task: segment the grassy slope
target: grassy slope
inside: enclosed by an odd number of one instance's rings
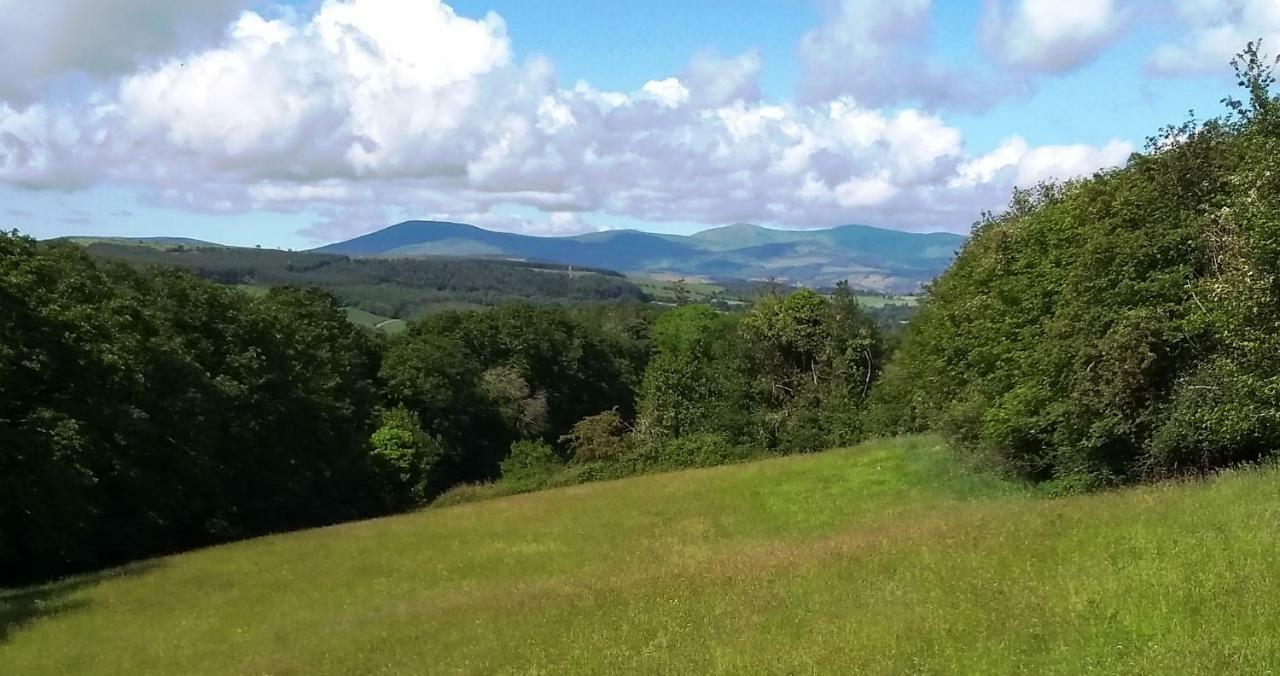
[[[597,673],[613,671],[673,672],[1066,673],[1259,673],[1280,668],[1280,574],[1273,563],[1280,530],[1280,476],[1273,470],[1226,475],[1206,484],[1166,485],[1088,497],[1047,501],[1011,484],[965,474],[931,439],[904,439],[848,451],[579,487],[247,542],[165,559],[114,574],[0,596],[0,673]]]
[[[669,303],[677,300],[677,281],[673,280],[642,276],[632,276],[628,278],[656,301]],[[685,286],[691,302],[700,303],[709,303],[717,299],[736,300],[733,295],[726,295],[726,288],[712,282],[694,281],[686,281]],[[919,301],[919,296],[905,295],[882,296],[878,295],[857,295],[857,299],[862,308],[875,309],[890,305],[899,305],[916,306]]]
[[[348,320],[357,325],[391,334],[400,333],[407,329],[407,324],[405,320],[390,318],[374,314],[355,307],[343,307]]]

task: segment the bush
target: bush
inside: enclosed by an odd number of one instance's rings
[[[875,397],[876,409],[868,419],[877,430],[937,429],[977,453],[997,455],[1003,464],[1061,494],[1250,462],[1280,449],[1280,244],[1280,98],[1271,94],[1272,69],[1252,44],[1236,65],[1250,100],[1229,103],[1230,116],[1166,129],[1123,167],[1073,182],[1017,192],[1004,214],[984,217],[951,268],[930,289]]]
[[[537,490],[545,486],[549,479],[564,466],[563,461],[548,444],[538,441],[520,441],[512,445],[510,454],[501,464],[501,482],[517,492]]]
[[[670,469],[708,467],[742,461],[757,456],[760,452],[748,447],[732,445],[725,436],[717,434],[696,434],[666,441],[660,446],[655,465],[661,468]]]
[[[431,498],[437,489],[433,486],[434,470],[444,455],[440,443],[422,430],[416,415],[401,405],[381,413],[381,424],[370,438],[370,456],[386,488],[385,498],[391,507],[400,508],[421,504]]]
[[[621,417],[616,409],[585,418],[575,424],[569,434],[562,436],[560,440],[570,450],[572,459],[576,462],[586,462],[598,460],[606,460],[619,457],[626,451],[625,435],[626,429]]]

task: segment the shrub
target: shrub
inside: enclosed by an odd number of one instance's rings
[[[560,440],[570,450],[572,459],[576,462],[583,462],[616,458],[622,455],[626,450],[625,437],[626,429],[621,417],[616,409],[585,418],[575,424],[569,434],[563,436]]]
[[[1211,470],[1257,459],[1280,448],[1280,272],[1280,97],[1274,97],[1272,67],[1252,44],[1235,64],[1249,101],[1228,101],[1230,116],[1166,129],[1123,167],[1085,179],[1016,192],[1004,214],[984,216],[952,267],[932,285],[876,396],[876,410],[868,420],[879,430],[937,429],[977,453],[996,453],[1003,464],[1064,494],[1140,479]]]
[[[732,445],[725,436],[717,434],[696,434],[669,440],[661,445],[655,463],[660,468],[671,469],[707,467],[731,463],[748,459],[760,453],[749,447]]]
[[[548,444],[538,441],[519,441],[512,445],[510,454],[501,464],[501,482],[515,491],[530,491],[542,488],[555,473],[563,467],[564,463]]]
[[[425,503],[437,489],[432,485],[433,471],[444,455],[440,444],[422,430],[416,415],[401,405],[381,412],[381,423],[370,439],[370,450],[371,458],[386,488],[386,499],[391,506],[399,508]]]

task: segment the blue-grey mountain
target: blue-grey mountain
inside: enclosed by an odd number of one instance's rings
[[[615,269],[630,274],[666,274],[684,277],[762,279],[812,286],[827,286],[845,278],[859,288],[893,292],[914,292],[945,269],[966,238],[951,233],[908,233],[860,225],[849,225],[823,230],[776,230],[748,224],[736,224],[685,236],[618,230],[567,237],[541,237],[492,231],[465,224],[431,221],[408,221],[356,238],[317,249],[318,252],[370,257],[469,256],[550,262]]]

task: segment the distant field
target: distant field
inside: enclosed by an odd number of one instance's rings
[[[919,296],[888,296],[858,295],[857,299],[860,305],[865,308],[876,309],[888,306],[893,306],[897,305],[915,307],[919,301]]]
[[[719,299],[733,303],[748,301],[751,294],[745,292],[745,288],[732,289],[710,281],[689,279],[684,282],[684,286],[689,296],[689,301],[695,303],[709,303]],[[680,283],[679,279],[673,279],[671,275],[659,277],[635,277],[629,278],[655,301],[668,303],[676,301]],[[918,296],[903,295],[893,296],[862,294],[857,296],[859,304],[864,308],[875,309],[893,305],[914,306],[918,303]],[[749,285],[753,287],[764,288],[768,285],[763,282],[739,282],[740,287]]]
[[[1205,483],[1170,484],[1078,498],[1049,500],[1019,485],[969,474],[932,438],[911,438],[818,455],[590,485],[234,544],[26,591],[0,593],[0,673],[15,674],[696,673],[1268,673],[1280,669],[1280,578],[1274,563],[1280,535],[1280,471],[1230,473]]]
[[[378,315],[353,307],[345,307],[344,311],[351,322],[361,326],[391,334],[399,333],[407,329],[408,324],[405,320],[390,318]]]
[[[219,244],[187,238],[163,237],[98,237],[86,236],[76,237],[69,237],[59,238],[55,241],[65,241],[84,246],[95,244],[122,245],[146,247],[158,250],[166,251],[179,247],[190,249],[210,248],[219,249],[230,248]]]
[[[679,280],[663,279],[648,277],[638,277],[630,279],[647,295],[659,302],[675,302],[678,297]],[[688,280],[683,284],[689,295],[689,301],[696,303],[706,303],[717,299],[736,300],[738,299],[725,297],[726,291],[725,287],[709,282]]]

